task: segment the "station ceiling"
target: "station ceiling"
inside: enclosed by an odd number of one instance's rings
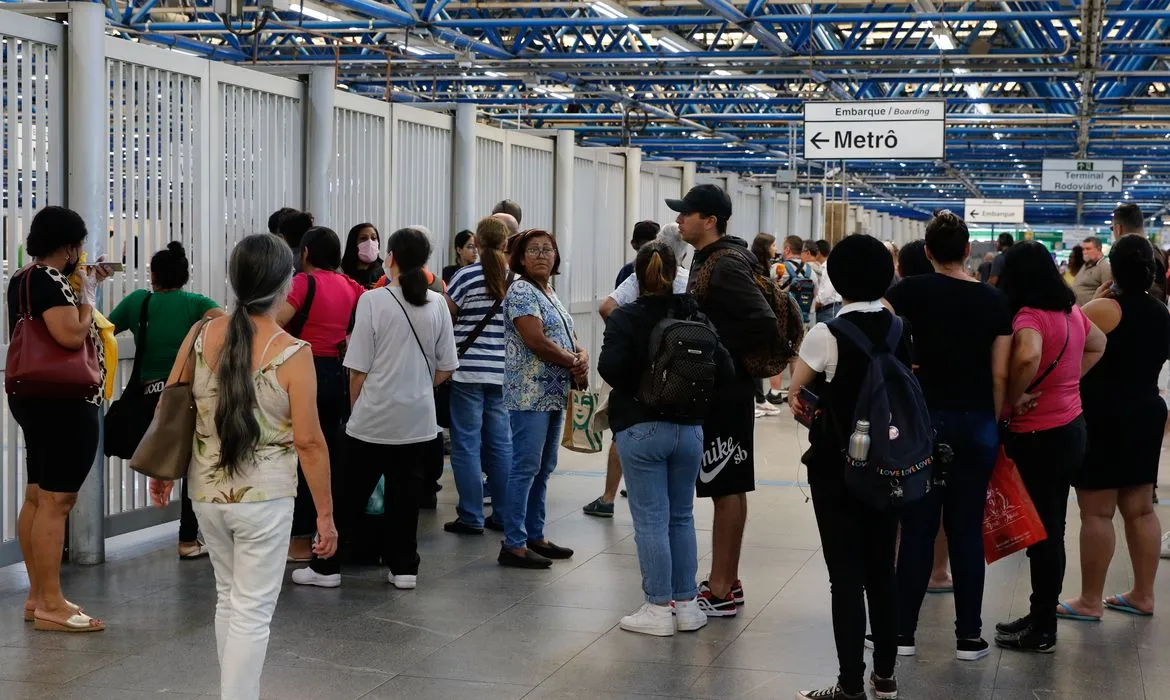
[[[799,188],[919,218],[940,207],[961,210],[964,198],[1023,198],[1029,224],[1104,225],[1119,202],[1135,202],[1158,220],[1170,203],[1170,0],[1069,0],[1026,2],[979,2],[948,0],[803,2],[776,0],[305,0],[284,10],[262,13],[250,6],[237,18],[214,14],[210,0],[134,0],[107,6],[111,32],[221,60],[287,71],[314,64],[337,65],[341,87],[377,98],[416,103],[474,102],[483,117],[509,127],[576,130],[582,145],[641,147],[647,159],[697,161],[701,170],[728,171],[767,181],[795,169]],[[933,161],[803,161],[803,104],[823,100],[946,100],[945,156]],[[1124,160],[1120,193],[1044,192],[1040,173],[1044,158]]]

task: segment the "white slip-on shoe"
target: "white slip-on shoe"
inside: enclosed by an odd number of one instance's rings
[[[341,574],[326,575],[318,573],[309,567],[305,567],[292,571],[292,578],[293,582],[300,585],[321,587],[326,588],[335,588],[341,586]]]
[[[417,585],[417,575],[396,575],[391,572],[388,576],[388,582],[396,588],[404,590],[415,589]]]
[[[686,632],[699,630],[707,625],[708,619],[707,614],[700,608],[697,598],[685,601],[675,601],[674,605],[675,617],[678,630]]]
[[[646,602],[637,611],[621,619],[619,625],[622,629],[633,632],[662,637],[675,635],[675,623],[669,606],[651,604]]]

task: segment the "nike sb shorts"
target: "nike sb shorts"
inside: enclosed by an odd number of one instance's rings
[[[744,391],[738,391],[733,401],[717,401],[717,405],[704,425],[704,450],[696,486],[697,496],[710,498],[752,492],[755,487],[754,462],[754,391],[751,384],[747,384]]]

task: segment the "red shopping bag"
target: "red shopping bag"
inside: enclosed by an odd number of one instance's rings
[[[984,550],[987,563],[991,563],[1043,540],[1048,536],[1014,463],[1001,447],[999,457],[994,468],[987,491],[983,527]]]

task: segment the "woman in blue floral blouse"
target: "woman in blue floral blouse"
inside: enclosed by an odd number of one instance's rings
[[[544,534],[547,480],[555,468],[570,381],[585,387],[589,368],[587,352],[577,344],[572,319],[548,283],[559,270],[560,256],[552,233],[535,229],[522,232],[511,245],[510,268],[519,277],[511,286],[504,300],[506,349],[504,391],[505,408],[509,411],[513,445],[513,468],[508,480],[503,515],[505,537],[498,561],[502,566],[539,569],[550,567],[552,559],[569,559],[574,551],[551,543]]]

